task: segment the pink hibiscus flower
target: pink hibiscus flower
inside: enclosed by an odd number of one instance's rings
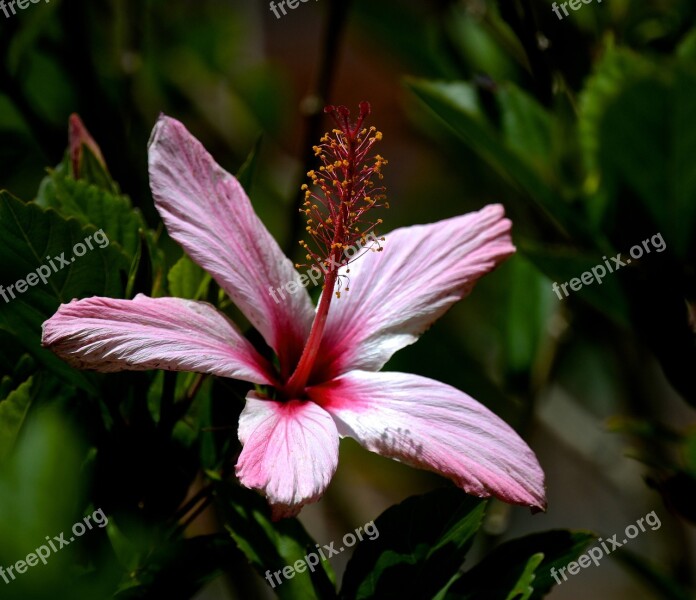
[[[150,181],[156,206],[170,234],[196,263],[209,272],[276,353],[278,368],[265,359],[226,316],[209,304],[176,298],[151,298],[140,294],[132,300],[93,297],[64,304],[43,326],[43,344],[72,365],[104,372],[156,369],[199,372],[243,380],[266,387],[248,393],[238,428],[243,448],[235,468],[241,484],[265,493],[277,518],[297,514],[303,505],[320,499],[337,468],[339,439],[348,435],[372,452],[445,475],[468,493],[540,509],[545,507],[544,476],[533,452],[511,427],[474,399],[449,385],[413,374],[379,371],[396,351],[415,342],[432,323],[471,291],[475,281],[515,251],[501,205],[434,223],[398,229],[379,239],[379,252],[368,251],[348,265],[346,249],[375,227],[365,219],[367,211],[384,197],[372,181],[386,161],[378,155],[368,159],[368,152],[382,134],[361,126],[370,106],[363,102],[358,123],[351,126],[347,108],[330,109],[338,125],[315,149],[323,168],[309,173],[315,192],[306,187],[307,230],[317,247],[301,242],[311,263],[326,268],[324,289],[316,310],[304,286],[278,302],[268,291],[298,280],[298,273],[253,210],[247,195],[234,177],[222,169],[180,122],[163,115],[156,124],[149,145]],[[337,292],[345,281],[350,291]]]

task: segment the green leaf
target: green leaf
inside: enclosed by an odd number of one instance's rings
[[[592,173],[600,169],[598,160],[601,149],[600,133],[604,116],[605,107],[617,100],[623,87],[649,76],[653,71],[652,65],[644,58],[625,49],[612,49],[607,52],[586,84],[579,101],[579,134],[584,158],[588,172]]]
[[[296,519],[284,519],[275,523],[271,521],[270,511],[265,500],[254,492],[231,484],[221,485],[219,493],[222,499],[226,527],[239,548],[263,577],[268,570],[272,573],[292,565],[311,553],[316,552],[316,544]],[[312,571],[307,570],[303,572],[295,571],[294,577],[287,579],[281,577],[282,585],[275,584],[274,592],[281,598],[292,600],[299,598],[310,600],[335,598],[334,576],[330,565],[324,561]]]
[[[505,598],[518,600],[537,600],[544,597],[556,583],[551,573],[551,569],[558,570],[577,558],[596,537],[588,532],[558,530],[534,534],[507,542],[499,546],[474,567],[463,574],[449,586],[444,597],[447,600],[479,600],[483,598]],[[524,594],[518,597],[513,592]]]
[[[60,170],[53,170],[42,185],[36,203],[45,208],[53,208],[64,217],[74,217],[84,225],[91,225],[98,229],[103,229],[110,242],[116,242],[122,249],[127,258],[130,262],[137,253],[140,242],[139,230],[145,230],[146,226],[141,214],[132,208],[130,200],[127,196],[121,195],[102,189],[86,180],[75,180]]]
[[[443,488],[421,496],[412,497],[386,511],[375,520],[375,527],[379,532],[379,539],[363,541],[358,545],[345,573],[340,598],[345,599],[418,598],[431,598],[450,580],[462,563],[483,518],[486,502],[466,495],[459,489]]]
[[[514,85],[508,83],[500,88],[495,96],[501,109],[501,125],[503,137],[508,148],[524,159],[531,168],[542,175],[545,181],[552,181],[553,175],[553,166],[550,160],[552,152],[552,118],[549,112],[532,97],[524,92]]]
[[[41,347],[41,324],[57,311],[59,304],[94,295],[122,297],[122,285],[128,265],[122,253],[110,245],[103,248],[93,242],[91,251],[84,242],[94,234],[91,228],[82,228],[76,219],[66,220],[52,210],[44,210],[33,203],[24,203],[5,192],[0,192],[0,237],[4,240],[0,252],[0,280],[4,286],[1,291],[5,296],[0,302],[0,328],[13,334],[19,343],[41,361],[83,389],[92,389],[85,375],[69,367],[52,353]],[[80,257],[73,251],[81,244],[86,252]],[[61,257],[68,263],[64,264],[55,257]],[[31,287],[27,280],[35,282]]]
[[[0,402],[0,462],[2,462],[11,451],[15,444],[30,407],[32,399],[31,390],[33,381],[31,377],[21,384]]]
[[[541,107],[534,107],[530,114],[522,116],[521,112],[534,105],[533,100],[512,88],[502,98],[501,109],[508,109],[505,125],[506,136],[500,132],[490,123],[481,106],[476,89],[473,85],[465,82],[448,83],[410,79],[407,84],[414,94],[460,138],[475,151],[511,184],[523,192],[523,196],[532,200],[536,207],[549,218],[559,232],[565,235],[576,234],[583,238],[589,238],[585,226],[553,189],[545,169],[541,168],[540,157],[548,143],[548,118],[543,115]],[[538,126],[543,129],[528,143],[510,141],[518,131],[527,131]],[[530,158],[526,153],[529,147],[535,149]]]
[[[551,283],[527,260],[518,254],[510,260],[506,267],[511,274],[507,306],[504,314],[506,343],[504,347],[507,369],[514,374],[527,375],[533,371],[533,366],[537,359],[542,342],[545,338],[549,319],[555,310],[557,299],[551,290]]]
[[[211,276],[184,254],[169,271],[168,278],[169,290],[172,296],[183,298],[198,300],[206,297],[211,280]]]
[[[536,553],[527,562],[522,574],[512,590],[508,595],[506,600],[530,600],[534,592],[534,588],[532,584],[535,578],[535,571],[544,559],[543,553]]]
[[[603,208],[603,212],[621,208],[613,203],[621,192],[630,191],[632,200],[642,203],[644,210],[654,221],[657,229],[669,242],[671,250],[682,258],[692,246],[696,227],[696,173],[692,167],[692,158],[696,153],[696,104],[692,101],[696,93],[696,66],[689,60],[652,62],[627,50],[619,49],[607,53],[583,92],[580,104],[580,129],[586,160],[600,185],[601,196],[610,199]]]

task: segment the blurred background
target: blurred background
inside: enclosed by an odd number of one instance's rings
[[[161,111],[182,121],[230,173],[253,163],[253,186],[248,187],[255,209],[282,246],[294,253],[302,230],[296,208],[305,171],[314,166],[311,147],[331,125],[320,111],[325,104],[372,103],[371,121],[385,136],[378,151],[390,161],[384,176],[391,208],[382,215],[384,230],[456,216],[494,202],[504,203],[519,251],[413,345],[399,352],[384,369],[418,373],[463,389],[514,426],[536,452],[547,477],[549,512],[532,516],[526,510],[492,501],[471,558],[474,562],[502,540],[554,528],[590,530],[606,539],[654,510],[662,524],[552,591],[550,598],[654,599],[694,597],[696,471],[694,302],[696,202],[696,6],[692,0],[604,0],[582,4],[560,20],[545,0],[319,0],[302,3],[277,19],[267,2],[245,0],[63,0],[50,0],[0,18],[0,189],[78,219],[49,191],[59,184],[50,170],[65,158],[69,115],[77,112],[101,150],[110,174],[157,242],[157,250],[141,241],[150,262],[129,291],[172,292],[170,273],[182,254],[163,229],[148,189],[146,148],[151,129]],[[236,449],[236,423],[245,390],[230,382],[206,381],[191,431],[160,438],[147,413],[155,414],[153,390],[191,383],[152,374],[86,375],[79,381],[39,348],[40,323],[56,309],[55,297],[23,305],[0,305],[0,368],[0,564],[7,565],[77,520],[87,506],[103,507],[111,523],[8,587],[0,581],[0,596],[38,598],[51,586],[55,597],[154,598],[164,590],[173,597],[213,600],[274,596],[224,534],[227,518],[215,502],[187,521],[176,511],[230,465]],[[342,441],[340,467],[323,500],[301,512],[300,521],[320,544],[335,540],[409,496],[443,485],[441,479],[368,453],[350,440]],[[667,247],[560,301],[551,289],[660,232]],[[0,266],[0,283],[10,283],[27,272],[20,252],[8,243]],[[202,548],[163,541],[173,518],[188,539],[218,534],[217,546]],[[90,221],[109,232],[119,215]],[[350,554],[331,560],[339,578]],[[94,280],[84,281],[80,294],[96,293]],[[13,213],[3,208],[0,221],[7,228]]]

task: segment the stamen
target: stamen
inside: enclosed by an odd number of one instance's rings
[[[342,291],[349,292],[350,281],[347,274],[339,274],[339,269],[358,258],[347,252],[352,247],[381,251],[380,239],[375,237],[367,246],[368,235],[375,236],[375,228],[382,220],[371,221],[366,218],[368,211],[375,207],[387,206],[384,186],[374,186],[373,177],[382,178],[381,168],[388,162],[378,154],[370,156],[373,145],[382,139],[382,134],[375,127],[363,128],[363,124],[370,111],[369,102],[360,102],[360,115],[355,124],[350,124],[350,111],[344,106],[326,106],[325,112],[331,115],[338,128],[323,136],[313,151],[322,163],[318,170],[312,170],[307,173],[312,186],[304,185],[305,199],[301,210],[307,217],[307,231],[312,242],[299,241],[306,254],[306,260],[318,267],[325,275],[324,285],[310,333],[298,365],[280,393],[287,399],[301,398],[312,372],[319,350],[330,306],[334,293],[340,299]]]
[[[369,102],[360,102],[360,116],[355,124],[350,123],[350,111],[344,106],[327,106],[324,111],[332,117],[338,127],[321,137],[319,145],[312,147],[321,164],[317,170],[311,170],[307,174],[312,186],[305,184],[301,188],[305,193],[305,199],[301,211],[307,218],[306,230],[309,236],[309,242],[301,239],[300,244],[306,252],[307,263],[299,266],[315,265],[323,271],[336,270],[356,259],[346,255],[345,250],[357,245],[362,248],[368,234],[375,234],[375,227],[382,223],[381,218],[371,222],[366,215],[374,207],[388,207],[384,186],[375,187],[374,178],[383,179],[381,168],[389,162],[379,154],[371,155],[372,147],[384,136],[373,126],[363,129],[363,124],[370,111]],[[376,250],[382,250],[378,242]]]

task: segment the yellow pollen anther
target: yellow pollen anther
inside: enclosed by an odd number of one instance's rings
[[[315,168],[307,172],[308,182],[301,185],[301,212],[305,213],[306,231],[310,237],[299,242],[306,253],[306,261],[321,268],[336,270],[335,256],[341,256],[342,267],[352,261],[344,253],[359,240],[365,245],[375,234],[374,229],[382,220],[365,219],[366,214],[372,207],[384,205],[383,186],[375,181],[382,178],[381,170],[386,161],[381,155],[371,154],[371,149],[376,142],[382,140],[383,135],[374,125],[357,130],[349,124],[346,109],[341,109],[333,115],[338,127],[320,137],[320,145],[311,146],[317,164]],[[339,298],[341,293],[348,291],[348,287],[342,287],[339,283],[340,292],[333,290]],[[365,110],[361,103],[361,117],[358,123],[362,124]]]

